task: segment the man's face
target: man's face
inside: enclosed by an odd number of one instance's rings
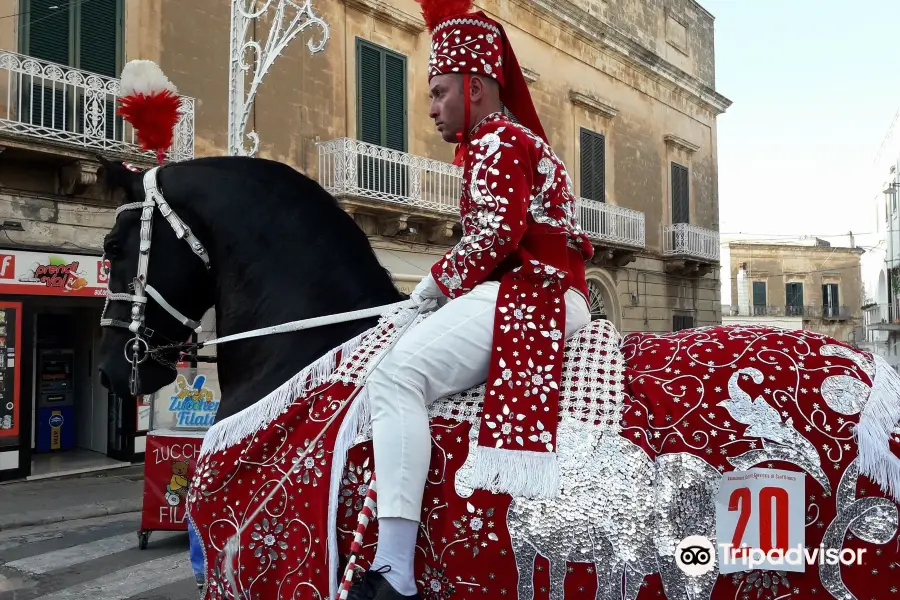
[[[464,94],[461,76],[456,74],[442,74],[432,78],[430,82],[430,106],[429,115],[435,122],[436,126],[445,142],[457,143],[457,134],[462,132],[465,126]]]

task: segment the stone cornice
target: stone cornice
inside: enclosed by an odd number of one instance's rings
[[[691,154],[697,152],[700,148],[700,146],[694,144],[684,139],[673,134],[665,134],[664,139],[665,143]]]
[[[607,104],[593,96],[573,89],[569,91],[569,98],[573,105],[579,106],[593,113],[599,114],[604,117],[610,119],[614,118],[618,113],[618,109]]]
[[[540,74],[530,69],[523,67],[521,67],[522,72],[525,79],[528,84],[531,84],[535,82],[540,78]]]
[[[393,6],[388,2],[384,0],[344,0],[346,6],[396,27],[414,35],[418,35],[426,30],[426,25],[422,18],[409,14]]]
[[[519,6],[545,20],[562,26],[576,38],[587,44],[610,51],[619,59],[639,69],[658,81],[685,92],[694,102],[717,115],[724,113],[731,105],[732,101],[684,71],[676,67],[625,34],[612,28],[609,24],[588,13],[571,2],[556,0],[512,0]]]

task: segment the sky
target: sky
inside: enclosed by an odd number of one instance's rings
[[[900,104],[900,0],[698,0],[715,18],[716,90],[734,103],[718,120],[719,207],[721,239],[785,240],[792,236],[811,235],[825,238],[834,245],[849,245],[848,231],[854,231],[856,245],[874,244],[876,225],[875,203],[882,180],[873,163]],[[722,303],[730,303],[728,249],[723,248]]]
[[[872,164],[900,104],[900,0],[700,0],[700,4],[715,16],[716,89],[734,103],[718,120],[720,227],[721,234],[818,235],[842,234],[851,230],[860,234],[875,231],[875,190],[881,182],[873,181]]]

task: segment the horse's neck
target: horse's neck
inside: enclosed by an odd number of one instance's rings
[[[248,280],[246,272],[235,272],[221,274],[217,283],[216,306],[216,336],[224,336],[295,321],[399,302],[402,298],[385,273],[386,285],[380,281],[366,289],[329,289],[309,283],[301,277],[273,277],[258,281]],[[377,318],[352,321],[295,332],[262,336],[234,342],[227,342],[217,348],[217,368],[223,401],[216,417],[218,421],[244,409],[264,397],[323,356],[377,324]],[[306,302],[312,296],[316,296],[315,302]],[[355,281],[366,281],[362,276]],[[238,290],[249,291],[242,294]]]

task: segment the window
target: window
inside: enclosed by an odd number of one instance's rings
[[[753,305],[753,314],[757,316],[767,316],[767,305],[766,282],[760,281],[755,281],[752,283]]]
[[[601,134],[582,128],[580,135],[580,150],[581,156],[580,171],[580,197],[601,202],[605,202],[605,137]]]
[[[406,71],[406,57],[358,38],[357,43],[357,62],[358,70],[357,93],[358,119],[358,140],[399,151],[406,151],[407,132]]]
[[[591,315],[591,320],[607,319],[607,314],[602,296],[601,286],[594,281],[589,279],[587,283],[590,298],[589,299],[589,308]]]
[[[358,140],[397,151],[406,151],[407,130],[406,73],[406,57],[357,38],[357,86]],[[383,194],[403,197],[407,196],[407,168],[397,161],[363,152],[358,157],[359,186]]]
[[[694,326],[694,319],[693,315],[682,315],[675,314],[673,317],[673,333],[681,330],[693,328]]]
[[[57,0],[21,0],[20,5],[23,34],[21,38],[22,52],[35,58],[56,63],[110,77],[118,77],[121,67],[123,48],[123,0],[92,0],[88,2],[61,2]],[[31,96],[22,100],[23,119],[31,123],[55,129],[80,132],[84,129],[85,109],[84,89],[35,77],[30,83],[24,78],[25,93]],[[108,93],[105,98],[105,136],[112,139],[115,127],[122,129],[123,121],[115,116],[115,97]],[[92,123],[89,110],[89,126],[94,132],[104,129],[104,122]]]
[[[786,312],[787,316],[803,316],[803,283],[786,283]]]
[[[823,284],[822,288],[823,302],[823,316],[826,318],[837,318],[839,315],[839,295],[838,284],[830,283],[832,284]]]
[[[671,166],[672,211],[672,224],[686,223],[690,222],[689,172],[688,168],[673,162]]]

